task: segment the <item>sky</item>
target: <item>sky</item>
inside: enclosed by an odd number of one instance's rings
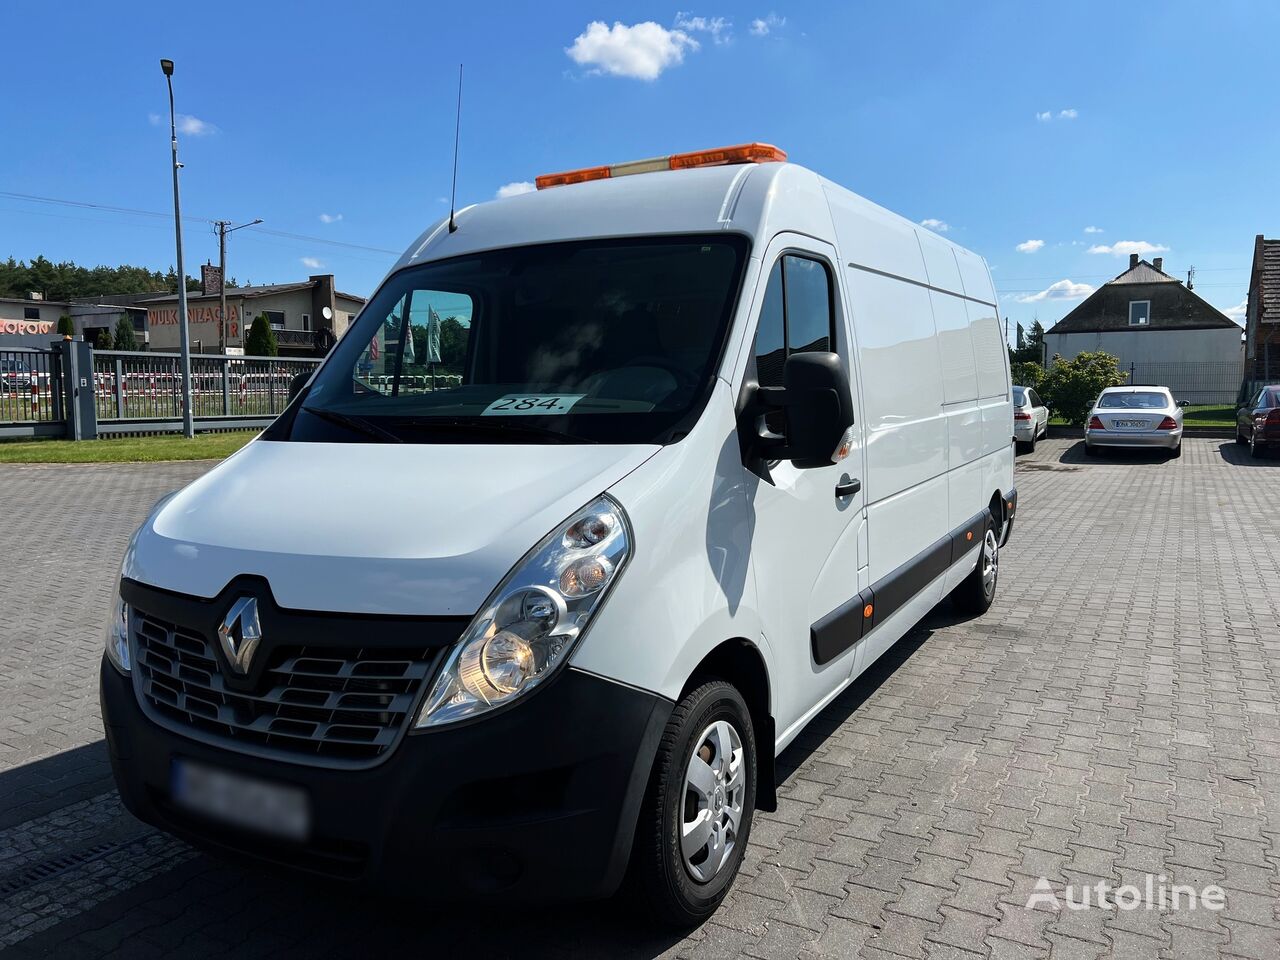
[[[339,290],[368,296],[404,248],[448,210],[459,62],[466,64],[457,193],[459,207],[527,187],[536,174],[754,140],[776,143],[796,161],[986,257],[1010,324],[1054,323],[1097,286],[1126,269],[1130,251],[1164,258],[1166,271],[1180,278],[1194,265],[1196,292],[1242,323],[1254,235],[1280,236],[1280,109],[1274,61],[1280,6],[1267,0],[1204,3],[844,2],[784,4],[776,0],[688,5],[606,2],[446,4],[334,3],[107,4],[71,2],[8,6],[4,32],[32,42],[7,45],[0,121],[0,256],[169,268],[174,258],[167,93],[158,58],[175,59],[187,273],[218,254],[211,219],[265,220],[230,237],[227,273],[243,284],[291,281],[332,271]]]

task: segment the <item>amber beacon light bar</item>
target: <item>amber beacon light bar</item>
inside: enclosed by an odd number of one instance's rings
[[[755,142],[745,144],[670,155],[616,164],[584,168],[558,173],[536,176],[536,187],[540,190],[551,187],[636,174],[710,166],[750,163],[783,162],[788,158],[786,152],[770,144]]]

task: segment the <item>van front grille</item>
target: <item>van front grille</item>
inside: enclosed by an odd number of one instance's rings
[[[133,609],[135,664],[139,695],[155,718],[170,728],[232,749],[302,761],[361,765],[375,761],[393,746],[406,726],[423,685],[432,673],[440,649],[394,649],[363,647],[302,646],[273,648],[259,684],[248,692],[227,685],[211,642],[198,633]]]

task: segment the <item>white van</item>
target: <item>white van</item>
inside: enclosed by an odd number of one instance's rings
[[[426,232],[405,254],[318,371],[263,436],[157,507],[127,546],[100,679],[105,727],[120,795],[138,817],[203,846],[418,896],[576,898],[610,895],[627,879],[664,919],[691,924],[713,912],[738,870],[756,810],[775,806],[775,758],[824,706],[947,596],[974,615],[990,606],[1015,510],[1010,379],[989,271],[978,257],[793,163],[770,145],[751,145],[540,178],[539,191],[465,209]]]

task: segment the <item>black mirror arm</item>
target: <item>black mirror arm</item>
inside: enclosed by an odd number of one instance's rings
[[[798,454],[787,445],[787,436],[769,431],[764,419],[768,413],[781,411],[792,405],[803,402],[812,402],[813,392],[802,393],[782,387],[756,387],[742,414],[744,421],[751,423],[750,438],[751,452],[762,460],[790,460]],[[836,391],[826,391],[834,397]]]

